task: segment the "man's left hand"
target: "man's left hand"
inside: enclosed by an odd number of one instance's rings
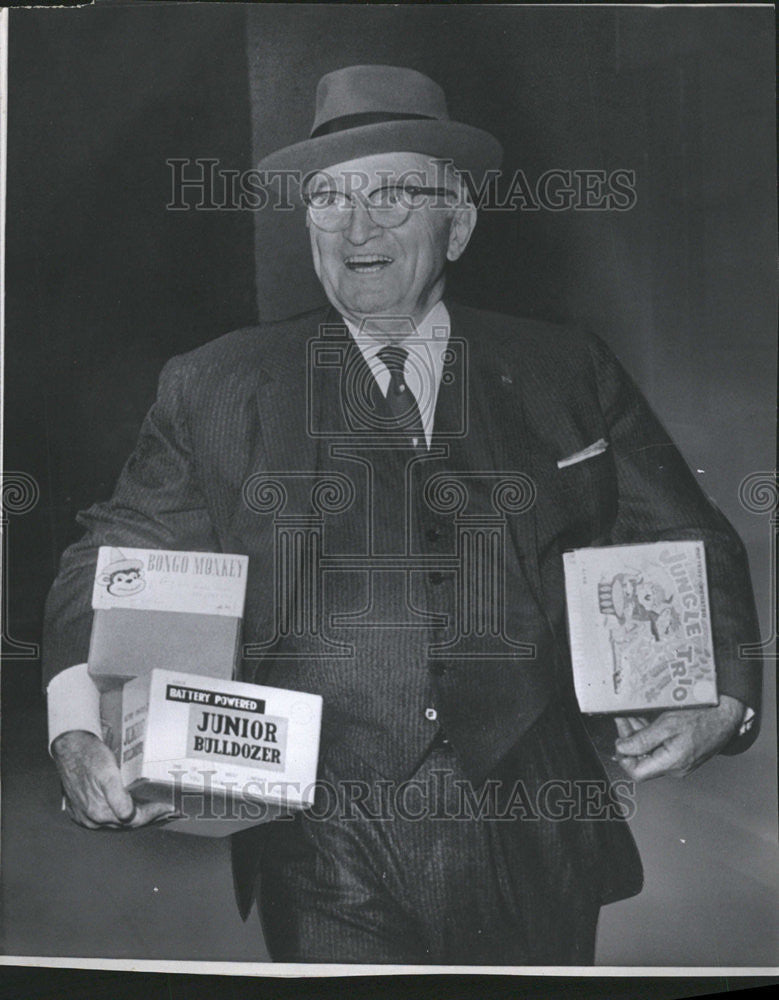
[[[649,724],[640,727],[634,719],[617,717],[616,722],[620,738],[616,742],[617,760],[632,779],[640,781],[664,775],[683,777],[695,769],[725,746],[739,730],[745,713],[745,705],[737,699],[721,694],[718,706],[703,708],[665,711]]]

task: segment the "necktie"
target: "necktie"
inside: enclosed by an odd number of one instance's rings
[[[413,449],[425,448],[425,440],[423,424],[417,402],[412,391],[408,387],[405,380],[405,367],[408,351],[404,348],[396,346],[387,346],[377,353],[379,358],[390,372],[390,383],[386,398],[388,409],[400,428],[406,432],[408,442]]]

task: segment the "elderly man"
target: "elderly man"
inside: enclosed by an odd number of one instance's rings
[[[739,660],[738,644],[756,639],[756,623],[743,548],[726,521],[702,494],[678,452],[620,366],[599,340],[558,327],[465,308],[444,297],[446,265],[463,255],[478,217],[467,187],[501,162],[498,141],[479,129],[449,120],[441,88],[415,70],[360,65],[332,72],[320,82],[312,137],[270,156],[260,166],[270,175],[298,171],[315,269],[332,308],[229,334],[166,365],[157,398],[111,500],[79,515],[87,534],[66,552],[49,600],[45,644],[52,746],[73,819],[86,827],[136,827],[165,816],[164,807],[133,804],[87,705],[95,700],[83,669],[91,620],[88,598],[99,544],[244,552],[250,557],[243,679],[322,694],[324,707],[318,799],[312,812],[234,837],[235,887],[245,916],[256,891],[268,945],[274,960],[512,965],[592,963],[599,907],[641,890],[641,863],[575,704],[565,626],[562,552],[571,547],[686,538],[705,540],[721,697],[716,707],[659,713],[651,722],[619,719],[618,759],[632,779],[686,773],[716,752],[738,752],[753,739],[761,685],[753,664]],[[328,564],[311,627],[279,628],[276,609],[281,595],[306,619],[306,556],[283,585],[276,571],[272,515],[247,501],[246,483],[259,474],[282,481],[291,514],[311,513],[311,480],[348,483],[344,503],[320,506]],[[571,806],[572,788],[606,789],[598,810]]]

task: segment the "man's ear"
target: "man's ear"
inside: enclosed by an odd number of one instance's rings
[[[469,198],[466,204],[454,210],[450,224],[449,239],[446,258],[450,261],[457,261],[466,248],[475,227],[477,219],[477,211]]]

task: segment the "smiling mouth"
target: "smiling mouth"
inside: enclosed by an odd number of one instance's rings
[[[345,258],[344,263],[349,270],[356,273],[365,274],[376,273],[393,263],[393,258],[380,254],[363,254],[361,255],[351,255]]]

